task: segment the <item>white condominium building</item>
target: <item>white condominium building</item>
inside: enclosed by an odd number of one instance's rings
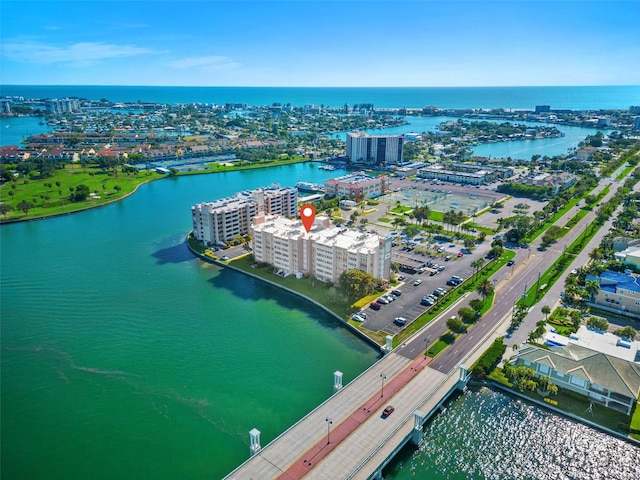
[[[391,237],[386,238],[373,234],[332,226],[327,217],[318,217],[308,234],[299,220],[293,220],[278,216],[269,215],[256,217],[251,228],[253,253],[256,261],[273,265],[280,275],[287,276],[291,274],[309,274],[323,281],[337,283],[342,273],[347,270],[356,269],[366,272],[378,279],[389,279],[391,262]]]
[[[241,235],[248,233],[251,222],[258,212],[258,205],[253,199],[247,198],[229,197],[212,202],[199,204],[192,206],[193,234],[198,241],[212,245],[220,245]]]
[[[249,233],[252,220],[258,214],[275,214],[292,217],[297,215],[297,189],[292,187],[282,188],[276,184],[271,186],[238,193],[233,196],[210,202],[198,204],[191,207],[194,237],[201,242],[212,245],[220,245],[239,236]]]
[[[371,136],[363,132],[347,133],[346,149],[346,153],[351,162],[373,165],[398,164],[402,162],[403,154],[404,135],[378,136]]]

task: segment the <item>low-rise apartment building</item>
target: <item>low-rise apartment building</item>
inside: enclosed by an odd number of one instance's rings
[[[367,175],[363,172],[351,174],[324,181],[326,194],[351,199],[358,202],[366,198],[374,198],[383,195],[387,191],[388,180],[386,176],[374,177]]]
[[[456,183],[478,185],[501,178],[512,176],[514,172],[513,168],[507,167],[495,167],[483,165],[453,162],[449,163],[433,165],[419,169],[417,173],[417,177],[428,179],[434,179]]]
[[[289,219],[279,216],[270,215],[256,217],[251,228],[253,254],[256,261],[273,265],[279,275],[283,276],[305,274],[311,275],[323,281],[337,283],[342,273],[347,270],[354,269],[366,272],[378,279],[389,279],[391,262],[391,239],[360,231],[332,226],[327,217],[317,217],[311,230],[307,233],[301,221]]]
[[[253,190],[238,193],[233,196],[192,206],[193,235],[199,241],[209,245],[221,245],[237,237],[248,233],[253,219],[256,215],[275,214],[292,217],[297,215],[297,189],[292,187],[281,188],[278,184]]]
[[[607,270],[598,277],[587,275],[586,280],[597,281],[599,284],[599,290],[591,299],[590,304],[604,310],[640,319],[640,277],[629,274]]]

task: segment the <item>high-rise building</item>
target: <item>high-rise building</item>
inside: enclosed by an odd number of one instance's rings
[[[210,202],[198,204],[191,207],[192,212],[193,234],[198,241],[212,245],[221,245],[239,236],[249,233],[252,220],[256,215],[275,214],[287,217],[297,216],[297,189],[292,187],[281,188],[278,184],[253,190],[241,192],[233,196]]]
[[[271,264],[282,277],[294,274],[309,274],[320,280],[336,284],[339,280],[340,276],[344,271],[355,269],[366,272],[378,279],[389,279],[391,262],[391,238],[344,228],[332,226],[327,217],[317,217],[311,230],[307,233],[301,221],[288,219],[278,216],[256,216],[251,228],[253,253],[256,261]]]
[[[80,103],[78,99],[70,98],[65,98],[63,99],[57,99],[47,100],[45,103],[45,107],[47,112],[55,115],[80,111]]]
[[[633,129],[636,131],[640,131],[640,116],[639,116],[635,118],[634,123]]]
[[[347,133],[346,150],[347,156],[352,163],[371,165],[376,165],[398,164],[402,162],[404,138],[404,135],[379,136],[371,136],[363,132]]]

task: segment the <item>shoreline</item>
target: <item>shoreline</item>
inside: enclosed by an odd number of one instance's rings
[[[135,186],[133,190],[117,198],[98,205],[94,205],[81,208],[77,210],[52,214],[30,218],[0,220],[0,225],[11,224],[15,224],[23,222],[29,222],[50,219],[73,214],[79,213],[90,210],[101,208],[123,200],[137,192],[138,188],[154,181],[160,180],[167,177],[160,177],[147,180],[144,181]]]
[[[381,356],[383,346],[379,344],[369,337],[355,328],[333,311],[311,298],[299,292],[259,276],[238,268],[228,263],[216,260],[194,250],[189,243],[187,234],[185,242],[190,252],[197,258],[203,261],[225,268],[229,268],[239,273],[246,275],[264,282],[295,295],[309,302],[318,307],[336,319],[358,337],[377,350]]]
[[[100,204],[83,207],[76,210],[39,216],[30,218],[0,219],[0,225],[44,220],[78,213],[89,210],[96,209],[110,205],[123,200],[134,194],[142,186],[152,182],[170,178],[177,178],[197,175],[216,174],[247,170],[253,170],[273,167],[293,165],[292,164],[314,162],[311,160],[303,160],[305,161],[293,162],[282,165],[272,165],[256,166],[244,168],[236,168],[217,171],[204,170],[198,171],[192,171],[172,176],[163,176],[142,181],[141,183],[137,184],[133,190],[119,197]]]

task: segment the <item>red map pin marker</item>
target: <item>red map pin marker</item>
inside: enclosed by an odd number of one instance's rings
[[[308,234],[313,224],[316,215],[316,211],[314,207],[309,204],[305,204],[300,209],[300,214],[301,220]]]

